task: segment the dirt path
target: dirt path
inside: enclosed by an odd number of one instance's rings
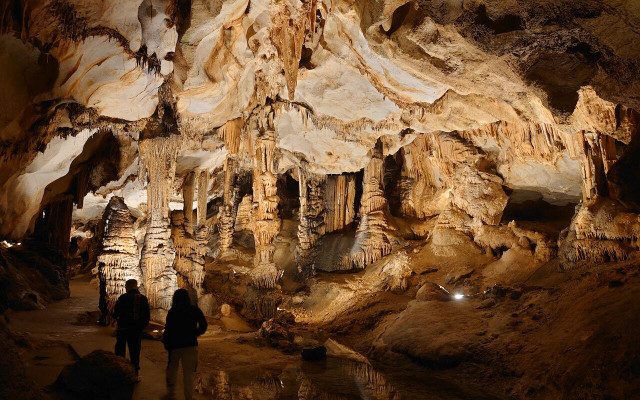
[[[35,311],[9,312],[10,328],[17,333],[27,332],[36,344],[32,349],[26,350],[23,356],[29,376],[40,386],[44,387],[54,382],[64,365],[72,362],[72,354],[64,344],[70,345],[80,357],[98,349],[113,351],[115,342],[114,327],[101,327],[90,321],[78,323],[78,316],[87,316],[87,312],[95,312],[98,308],[97,288],[90,284],[87,278],[77,278],[70,281],[71,297],[48,305],[46,309]],[[165,364],[168,357],[160,341],[144,340],[142,344],[140,382],[136,386],[133,398],[137,400],[157,400],[166,396],[165,381]],[[182,382],[178,382],[177,393],[182,394]],[[64,342],[54,346],[51,341]]]

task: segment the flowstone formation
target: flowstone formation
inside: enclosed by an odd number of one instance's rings
[[[557,290],[552,274],[600,274],[604,263],[635,263],[640,251],[640,113],[640,9],[635,2],[574,0],[508,1],[486,0],[190,0],[45,0],[36,2],[0,1],[0,242],[4,252],[26,260],[2,259],[11,282],[25,265],[97,267],[106,313],[128,278],[136,278],[149,299],[154,321],[163,322],[175,289],[186,288],[209,317],[255,327],[274,317],[270,327],[305,322],[310,328],[356,336],[383,358],[400,348],[411,357],[417,348],[429,363],[441,349],[423,348],[405,337],[414,315],[438,318],[438,323],[416,329],[447,326],[435,334],[449,350],[448,332],[463,326],[460,338],[482,340],[484,345],[465,347],[464,357],[497,343],[476,314],[491,312],[449,309],[455,300],[484,301],[472,310],[496,308],[508,292],[512,301],[536,295],[537,304],[552,304]],[[14,284],[8,304],[41,304],[23,289]],[[626,264],[621,275],[598,288],[627,288],[634,271]],[[361,326],[344,323],[358,313],[369,313]],[[38,262],[31,249],[47,249],[48,262]],[[413,300],[436,305],[432,315],[424,304],[407,306]],[[540,390],[568,385],[557,378]],[[503,364],[480,355],[485,367]],[[515,368],[507,374],[523,376],[524,372]]]
[[[383,179],[383,163],[381,143],[377,143],[373,157],[364,170],[363,189],[360,211],[360,223],[356,236],[356,247],[349,256],[346,269],[355,268],[361,269],[391,253],[392,247],[392,237],[388,221],[390,214],[387,201],[384,196]]]

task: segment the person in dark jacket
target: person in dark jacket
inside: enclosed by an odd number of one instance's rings
[[[139,367],[142,336],[143,329],[148,325],[150,318],[149,304],[147,298],[138,291],[138,282],[134,279],[130,279],[125,282],[126,293],[119,297],[114,307],[113,317],[117,322],[115,354],[124,357],[126,356],[126,347],[128,344],[130,360],[135,369],[136,375],[139,373],[140,365]]]
[[[173,296],[172,306],[167,315],[163,339],[164,346],[169,351],[169,357],[167,369],[167,385],[171,391],[176,381],[179,361],[182,361],[185,400],[192,399],[194,380],[194,375],[197,365],[197,348],[198,344],[197,337],[205,333],[208,327],[207,322],[201,310],[197,307],[192,305],[188,292],[184,289],[178,289]]]

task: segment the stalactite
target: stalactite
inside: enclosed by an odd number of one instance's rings
[[[390,217],[387,200],[384,196],[383,183],[383,166],[382,147],[379,141],[374,150],[373,157],[365,169],[363,183],[363,191],[360,210],[360,223],[357,230],[356,242],[348,258],[348,263],[342,267],[345,269],[362,269],[392,252],[392,238],[388,221]]]
[[[84,202],[84,198],[88,192],[89,178],[90,172],[88,167],[83,167],[75,177],[75,199],[78,209],[82,209]]]
[[[152,318],[162,321],[165,313],[170,307],[173,293],[178,288],[176,272],[173,268],[173,263],[175,256],[175,249],[170,239],[169,202],[173,180],[175,176],[176,160],[179,141],[179,137],[174,135],[169,137],[158,137],[141,141],[139,148],[141,160],[147,172],[149,181],[147,188],[148,225],[142,252],[141,263],[146,291],[152,310]]]
[[[300,219],[297,232],[298,240],[295,256],[298,267],[298,272],[304,277],[309,276],[313,274],[313,266],[312,262],[315,255],[315,246],[320,237],[325,234],[324,221],[324,187],[326,179],[324,176],[313,175],[301,169],[298,172],[299,183],[300,213]]]
[[[192,172],[188,173],[186,177],[183,185],[184,215],[184,221],[185,231],[190,235],[194,235],[193,222],[193,206],[194,194],[195,174],[192,170]]]
[[[356,174],[343,174],[341,175],[331,175],[326,178],[325,199],[325,229],[326,233],[342,230],[353,222],[355,218]]]
[[[226,122],[223,126],[219,128],[218,132],[220,136],[223,140],[230,155],[235,155],[239,153],[240,147],[241,139],[240,141],[242,130],[245,122],[241,119],[235,119]]]
[[[597,196],[608,196],[616,193],[612,188],[612,183],[607,180],[607,174],[613,165],[617,160],[615,138],[598,133],[592,133],[582,132],[576,136],[582,145],[582,153],[580,157],[583,181],[582,188],[584,201],[593,199]]]
[[[130,212],[122,197],[113,196],[110,200],[103,214],[100,226],[103,230],[99,253],[97,258],[99,281],[104,288],[102,301],[106,302],[108,315],[112,313],[117,298],[125,292],[125,282],[130,279],[135,279],[143,286],[142,273],[139,262],[133,222]]]
[[[301,3],[301,7],[296,8],[285,2],[281,2],[281,8],[277,8],[272,15],[274,26],[271,33],[273,42],[280,56],[284,65],[285,77],[287,84],[289,100],[293,101],[297,84],[297,78],[300,61],[302,54],[302,48],[308,33],[314,34],[315,30],[315,25],[317,5],[317,0],[306,0]]]
[[[479,170],[477,166],[485,162],[485,156],[470,143],[451,133],[431,133],[420,136],[403,149],[403,175],[406,179],[401,186],[402,207],[409,215],[424,218],[438,214],[448,207],[457,207],[481,223],[494,225],[498,223],[509,198],[502,189],[503,179],[496,174]],[[438,173],[436,178],[436,168]]]
[[[256,252],[254,259],[254,268],[251,273],[252,283],[255,288],[274,289],[284,272],[278,269],[273,260],[275,249],[273,242],[279,232],[281,223],[278,213],[277,179],[274,173],[276,134],[273,128],[273,110],[269,107],[265,107],[260,116],[254,122],[255,126],[252,131],[253,151],[253,208],[252,212],[253,230]]]
[[[578,239],[572,241],[568,250],[565,250],[564,257],[567,261],[574,263],[582,261],[588,261],[592,263],[602,263],[616,261],[623,261],[627,259],[631,251],[625,244],[617,241],[608,240]]]

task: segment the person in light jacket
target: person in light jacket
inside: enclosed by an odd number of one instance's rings
[[[173,294],[172,306],[167,315],[165,328],[163,336],[163,343],[169,354],[166,379],[170,392],[172,392],[176,382],[179,361],[182,361],[185,400],[192,399],[194,376],[196,370],[198,354],[197,348],[198,344],[197,337],[205,333],[208,327],[207,322],[201,310],[197,307],[192,305],[187,290],[179,289]]]

